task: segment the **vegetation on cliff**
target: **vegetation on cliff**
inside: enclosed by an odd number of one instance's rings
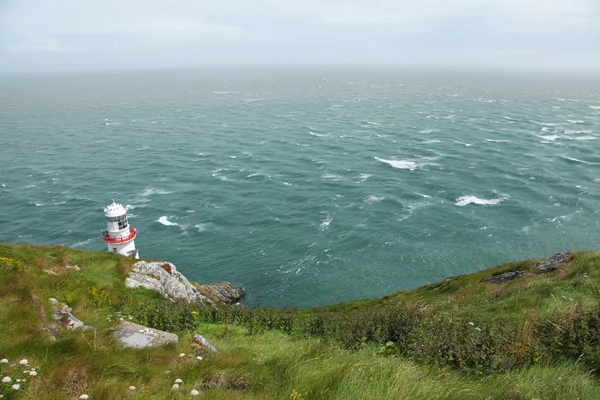
[[[90,399],[147,398],[190,398],[197,392],[205,399],[435,399],[592,399],[599,398],[600,336],[600,253],[587,251],[576,252],[570,262],[547,274],[535,274],[536,260],[508,264],[385,297],[304,310],[260,309],[204,306],[166,300],[155,292],[124,287],[133,260],[105,252],[89,252],[65,248],[24,245],[0,245],[0,360],[1,379],[0,394],[7,398],[62,399],[88,395]],[[124,349],[106,332],[115,327],[120,318],[179,334],[179,343],[160,348]],[[73,314],[96,330],[52,332],[52,297],[73,307]],[[213,355],[194,345],[192,333],[204,335],[219,351]],[[484,279],[510,271],[521,271],[520,278],[502,283],[492,283]]]

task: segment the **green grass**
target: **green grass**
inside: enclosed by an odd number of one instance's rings
[[[295,325],[290,334],[273,327],[275,315],[262,310],[246,310],[248,320],[236,324],[203,322],[197,318],[192,327],[178,319],[158,322],[172,325],[180,340],[177,345],[139,350],[121,348],[105,331],[115,326],[115,311],[131,312],[137,318],[150,318],[135,305],[144,304],[159,314],[189,314],[194,307],[172,304],[150,291],[125,289],[124,278],[131,264],[130,259],[104,252],[90,252],[64,248],[23,245],[0,245],[0,358],[9,358],[10,364],[0,364],[0,376],[12,376],[11,384],[0,383],[0,392],[5,398],[72,399],[86,392],[93,399],[165,399],[190,398],[189,390],[199,390],[203,399],[529,399],[600,399],[600,385],[590,366],[576,357],[561,356],[544,358],[501,372],[475,374],[425,361],[405,358],[390,350],[397,344],[363,340],[351,350],[332,337],[307,335]],[[309,317],[335,315],[340,318],[387,310],[396,305],[409,304],[442,320],[468,317],[480,324],[524,320],[534,313],[538,321],[555,314],[567,315],[576,308],[591,309],[597,305],[600,277],[600,255],[595,252],[578,252],[566,269],[544,276],[531,275],[500,286],[481,282],[484,277],[510,270],[531,270],[536,262],[513,263],[378,299],[346,303],[288,314],[293,324],[300,324]],[[51,296],[74,307],[73,313],[87,324],[97,328],[96,332],[65,332],[55,341],[45,330],[52,311],[48,301]],[[220,350],[217,354],[209,354],[193,346],[191,333],[199,332]],[[414,336],[415,340],[436,339],[436,330]],[[183,380],[180,390],[172,392],[171,387],[177,377]],[[39,375],[32,377],[22,372],[34,366]],[[20,390],[15,391],[9,386],[24,378]],[[78,265],[82,271],[66,270],[65,265]],[[27,367],[17,364],[23,357],[30,361]],[[590,342],[591,350],[598,351],[598,345]],[[58,276],[48,274],[43,270],[54,270]],[[561,337],[561,347],[569,344]],[[194,357],[200,354],[205,358],[200,361]]]
[[[543,317],[580,303],[587,307],[595,306],[600,298],[600,253],[595,251],[580,251],[575,253],[572,261],[564,268],[557,272],[539,275],[533,273],[535,265],[539,260],[529,260],[511,263],[465,275],[450,277],[441,282],[425,286],[412,291],[404,291],[388,295],[381,298],[347,302],[303,311],[308,314],[318,313],[323,311],[344,312],[360,309],[367,309],[371,310],[402,302],[417,303],[434,312],[441,311],[457,314],[467,314],[482,322],[494,320],[520,318],[525,314],[536,314]],[[527,276],[502,284],[489,283],[482,281],[487,277],[517,270],[528,272]]]

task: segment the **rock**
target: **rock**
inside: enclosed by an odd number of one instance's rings
[[[95,330],[95,328],[86,325],[79,319],[72,315],[72,309],[65,304],[60,302],[54,298],[50,298],[50,301],[53,305],[54,311],[53,315],[53,319],[56,323],[58,328],[70,330],[80,329],[83,330]]]
[[[139,261],[134,264],[133,268],[126,280],[126,287],[131,288],[144,288],[157,291],[168,299],[175,300],[184,300],[189,302],[212,303],[214,301],[201,293],[197,288],[189,282],[185,276],[178,272],[173,264],[161,262],[153,262]]]
[[[508,272],[493,276],[485,278],[484,280],[489,282],[496,283],[502,283],[519,278],[524,275],[524,271],[511,271],[513,272]]]
[[[194,283],[199,292],[216,303],[234,304],[244,297],[245,293],[243,289],[232,285],[228,282],[221,282],[205,285],[201,285]]]
[[[193,335],[193,339],[200,345],[206,348],[212,352],[217,352],[217,349],[213,346],[212,346],[208,340],[207,340],[202,336],[198,334],[194,333]]]
[[[153,329],[137,324],[126,321],[123,321],[119,327],[112,331],[112,335],[119,341],[122,347],[133,348],[141,348],[162,346],[173,343],[178,343],[178,336],[175,334],[155,329]]]
[[[569,263],[573,257],[573,254],[570,252],[565,252],[561,253],[558,253],[554,255],[547,260],[538,263],[535,268],[535,272],[540,274],[545,273],[551,272],[557,270],[560,266]]]

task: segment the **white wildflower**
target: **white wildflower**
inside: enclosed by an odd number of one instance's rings
[[[16,382],[21,382],[21,379],[17,379]]]
[[[18,362],[22,365],[26,365],[28,364],[28,360],[27,359],[23,359]]]
[[[477,327],[475,329],[480,332],[481,332],[481,328]]]
[[[197,356],[196,359],[199,360],[203,360],[203,357],[199,356]]]
[[[474,326],[474,323],[472,322],[468,322],[469,325]]]
[[[12,381],[12,380],[9,376],[5,376],[4,378],[3,376],[2,383],[8,383]]]
[[[17,390],[21,389],[20,388],[20,385],[18,384],[13,384],[12,387],[12,389]]]
[[[37,376],[37,372],[34,370],[33,370],[29,372],[29,375],[32,376]]]
[[[169,370],[165,371],[165,374],[170,374],[170,372],[172,371]]]
[[[185,357],[185,353],[180,353],[179,356],[181,358]]]
[[[133,391],[137,389],[136,388],[135,386],[131,386],[130,385],[129,390]]]
[[[190,394],[193,396],[198,396],[199,394],[198,390],[194,390],[196,389],[192,390],[191,390]]]
[[[0,363],[7,364],[9,362],[8,359],[5,358],[1,360],[0,359]]]
[[[90,397],[86,394],[83,394],[79,396],[79,400],[80,399],[84,400],[89,398]]]
[[[183,383],[183,381],[179,378],[178,377],[175,381],[175,383]]]
[[[172,384],[171,390],[175,390],[179,389],[179,385],[178,384],[174,384],[173,386]]]

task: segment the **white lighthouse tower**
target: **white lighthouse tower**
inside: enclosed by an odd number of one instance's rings
[[[134,240],[136,236],[136,232],[135,228],[129,225],[125,208],[120,204],[113,202],[104,209],[107,225],[107,229],[102,232],[103,239],[108,247],[108,251],[117,253],[137,259],[139,258],[138,250],[135,247]]]

